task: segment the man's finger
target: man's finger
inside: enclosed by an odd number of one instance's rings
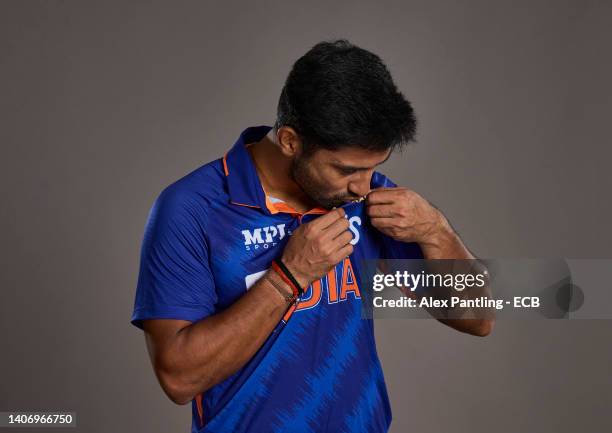
[[[407,188],[399,187],[391,188],[386,187],[373,190],[367,195],[366,200],[366,205],[376,204],[393,203],[395,202],[397,193],[406,189]]]
[[[370,221],[375,227],[380,228],[387,228],[394,227],[394,224],[395,218],[376,217],[374,218],[370,218]]]
[[[366,214],[371,218],[392,218],[397,216],[394,204],[375,204],[377,205],[366,206]]]
[[[321,230],[324,230],[340,218],[344,218],[345,212],[343,208],[337,208],[323,215],[308,223]]]
[[[349,226],[349,221],[345,218],[339,218],[327,227],[324,231],[324,238],[330,241],[332,240],[342,233],[348,230]]]
[[[353,238],[353,233],[349,230],[347,230],[342,233],[335,238],[334,237],[333,241],[337,246],[339,248],[343,247],[347,244],[351,242]]]
[[[336,264],[343,260],[344,258],[348,256],[352,253],[354,249],[352,244],[348,243],[344,246],[344,247],[339,250],[334,257],[334,262],[335,260]]]

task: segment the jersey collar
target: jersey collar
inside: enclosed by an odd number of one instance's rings
[[[228,189],[231,203],[236,205],[259,208],[267,214],[275,214],[281,212],[302,215],[284,202],[276,203],[271,202],[265,193],[262,186],[253,161],[249,152],[246,148],[247,144],[261,140],[273,127],[262,125],[249,127],[242,132],[233,146],[223,157],[223,166],[227,181]],[[321,208],[313,208],[305,214],[326,213],[329,211]]]

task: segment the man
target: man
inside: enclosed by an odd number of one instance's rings
[[[192,432],[386,432],[390,426],[391,412],[381,367],[375,349],[373,321],[361,319],[361,298],[358,263],[368,258],[473,258],[442,214],[412,190],[399,187],[374,169],[389,158],[394,149],[414,138],[416,122],[411,105],[396,88],[386,67],[376,55],[341,40],[319,43],[295,63],[281,94],[275,126],[247,127],[226,155],[201,167],[164,189],[150,211],[143,241],[140,272],[132,323],[144,330],[154,370],[165,393],[177,404],[192,402]],[[475,335],[488,335],[492,323],[481,320],[453,320],[446,324]]]

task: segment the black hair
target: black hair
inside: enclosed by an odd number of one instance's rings
[[[397,88],[386,66],[378,56],[343,39],[318,43],[294,63],[281,92],[278,105],[274,133],[282,126],[291,126],[303,142],[305,155],[319,148],[334,150],[349,146],[354,146],[376,151],[399,147],[414,140],[416,132],[416,118],[411,104]]]

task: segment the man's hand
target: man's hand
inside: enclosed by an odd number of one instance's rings
[[[382,232],[396,240],[404,242],[418,242],[422,244],[430,244],[442,230],[448,229],[448,225],[442,213],[417,193],[404,187],[397,187],[393,188],[381,188],[373,190],[366,197],[366,213],[370,218],[372,225]]]
[[[324,276],[331,269],[344,258],[353,252],[353,245],[349,242],[354,238],[349,228],[349,223],[345,216],[344,209],[338,208],[308,223],[302,225],[294,230],[283,252],[282,260],[293,274],[300,284],[304,287]]]
[[[370,218],[372,225],[385,234],[396,240],[404,242],[418,242],[422,248],[425,259],[449,259],[472,260],[476,257],[467,249],[442,213],[417,193],[404,187],[381,188],[371,191],[366,198],[366,213]],[[441,322],[457,330],[475,335],[484,336],[490,333],[494,323],[494,319],[446,319],[438,318]],[[488,284],[481,290],[483,295],[490,296],[490,288]],[[406,296],[415,297],[414,293],[403,292]]]

